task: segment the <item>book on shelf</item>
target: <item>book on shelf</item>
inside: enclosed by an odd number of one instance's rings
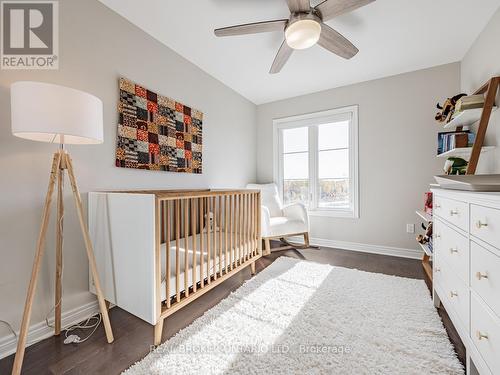
[[[465,110],[480,108],[483,108],[485,101],[484,95],[468,95],[470,96],[465,96],[459,99],[456,104],[455,107],[454,117],[455,117]]]
[[[438,133],[438,137],[437,154],[439,155],[448,151],[452,150],[456,148],[463,148],[468,147],[473,145],[475,138],[475,134],[467,130],[465,131],[460,131],[442,132]]]

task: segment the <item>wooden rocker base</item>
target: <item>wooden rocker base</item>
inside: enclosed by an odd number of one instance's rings
[[[267,237],[263,238],[265,244],[264,248],[263,255],[269,255],[273,252],[289,250],[293,249],[297,250],[312,249],[318,249],[321,247],[313,245],[310,245],[309,238],[309,234],[306,232],[304,233],[291,234],[287,236],[298,236],[300,235],[304,237],[304,244],[298,244],[287,241],[285,237],[281,236],[273,237]],[[278,247],[271,248],[270,243],[270,239],[278,239],[286,245]]]
[[[300,250],[303,249],[314,249],[319,250],[320,248],[319,246],[308,244],[310,243],[305,244],[307,243],[302,244],[290,242],[283,237],[282,238],[281,236],[280,241],[284,243],[289,247]]]

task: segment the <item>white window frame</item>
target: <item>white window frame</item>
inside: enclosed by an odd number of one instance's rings
[[[288,129],[302,127],[309,127],[308,147],[309,151],[313,150],[313,155],[309,158],[310,192],[315,192],[310,199],[312,208],[308,210],[311,216],[321,216],[351,218],[359,218],[359,163],[358,140],[358,105],[353,105],[319,112],[277,119],[273,119],[273,174],[274,180],[278,187],[281,198],[283,201],[283,157],[282,159],[283,149],[282,138],[280,134],[283,129]],[[318,207],[319,186],[318,185],[318,162],[317,127],[313,125],[335,122],[344,121],[349,120],[349,164],[350,192],[350,203],[348,209],[336,208],[328,208]]]

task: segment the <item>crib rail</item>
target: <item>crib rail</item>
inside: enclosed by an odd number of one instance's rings
[[[173,313],[243,268],[254,263],[262,254],[260,231],[260,192],[256,190],[224,190],[216,191],[200,190],[191,191],[163,192],[156,194],[156,268],[155,273],[156,285],[157,315],[163,318]],[[163,265],[166,272],[162,272]],[[163,291],[166,298],[162,298]]]

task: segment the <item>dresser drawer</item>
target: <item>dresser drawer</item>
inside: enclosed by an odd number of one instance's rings
[[[500,257],[494,254],[475,243],[471,241],[471,266],[470,277],[471,287],[477,294],[481,296],[484,300],[495,313],[500,316]]]
[[[468,231],[468,217],[469,219],[468,203],[451,199],[440,197],[442,196],[437,196],[434,198],[433,209],[433,214],[455,225],[464,231]]]
[[[442,280],[441,263],[440,258],[439,258],[436,253],[433,257],[433,262],[432,260],[433,266],[433,283],[440,284],[442,284]]]
[[[467,285],[469,285],[469,240],[463,235],[448,226],[449,225],[435,218],[433,226],[434,253],[439,257],[440,261],[448,263],[451,268],[462,280]]]
[[[471,339],[493,374],[500,374],[500,320],[491,313],[472,292],[471,299]]]
[[[471,204],[471,210],[470,233],[476,237],[500,249],[500,210],[481,206],[473,204]]]
[[[461,321],[463,327],[469,327],[469,289],[463,281],[459,278],[456,275],[446,262],[441,262],[439,266],[440,268],[440,286],[445,295],[441,297],[446,309],[452,309],[457,314]]]

